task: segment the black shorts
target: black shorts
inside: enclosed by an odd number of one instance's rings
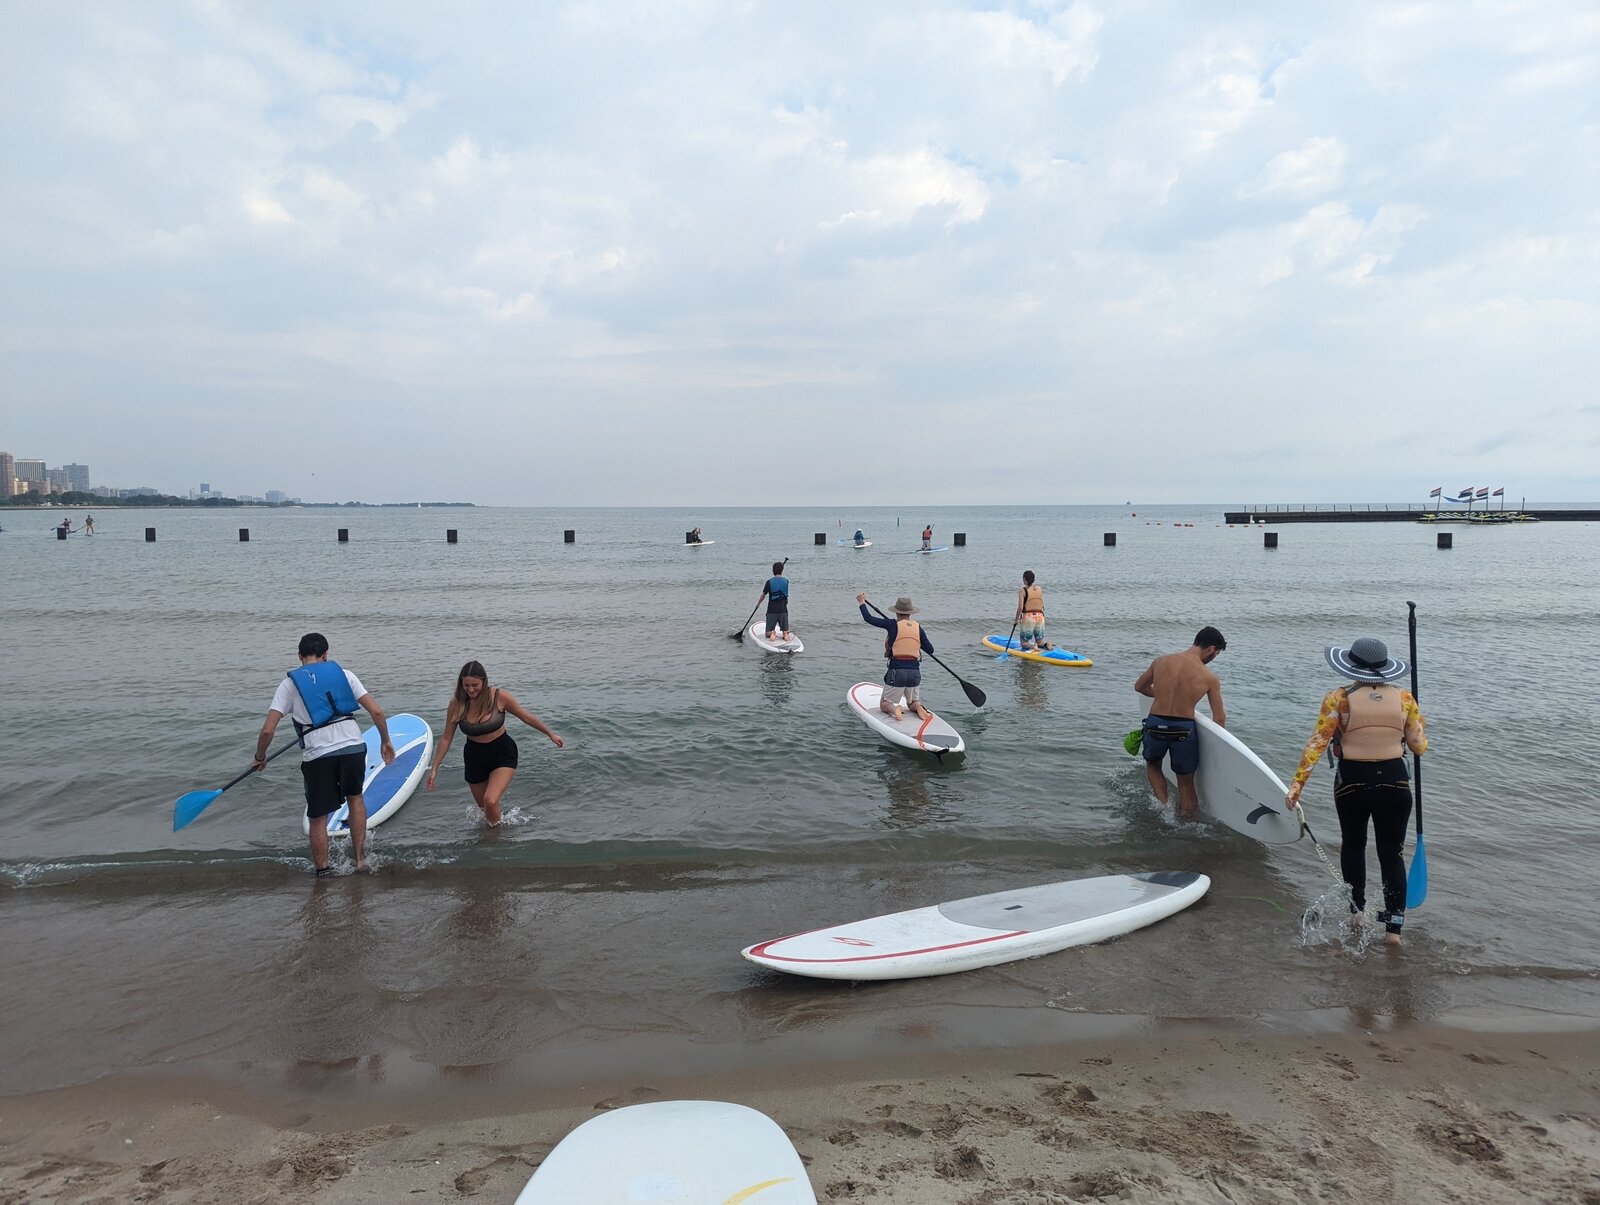
[[[766,633],[772,633],[780,630],[789,631],[789,614],[787,608],[780,610],[769,609],[765,617]]]
[[[346,752],[329,754],[301,763],[307,805],[306,814],[310,819],[326,816],[337,810],[348,797],[361,795],[364,788],[366,753],[364,748],[355,748]]]
[[[494,770],[501,768],[515,769],[518,764],[518,746],[509,733],[504,733],[493,741],[483,742],[466,739],[463,750],[465,781],[469,784],[485,783]]]

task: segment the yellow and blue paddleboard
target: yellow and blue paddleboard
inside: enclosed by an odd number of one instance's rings
[[[985,636],[981,644],[997,653],[1008,652],[1011,657],[1050,665],[1083,668],[1092,667],[1093,661],[1080,653],[1056,647],[1046,651],[1022,650],[1020,640],[996,634]]]

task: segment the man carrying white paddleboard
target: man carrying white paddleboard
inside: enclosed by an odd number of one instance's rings
[[[280,720],[289,714],[303,747],[302,771],[314,867],[318,877],[329,874],[328,816],[349,802],[349,830],[356,870],[365,870],[366,809],[363,795],[367,752],[359,726],[352,718],[358,706],[368,712],[381,738],[381,757],[386,766],[396,759],[384,712],[354,674],[328,659],[329,643],[319,632],[302,636],[297,649],[300,663],[278,686],[258,738],[252,769],[258,772],[265,768],[268,749]]]
[[[932,714],[920,702],[920,661],[922,652],[934,653],[935,649],[920,624],[909,617],[917,611],[908,596],[900,596],[894,605],[895,619],[881,618],[869,612],[866,593],[858,593],[857,599],[862,617],[867,623],[886,630],[885,654],[889,661],[878,709],[898,721],[903,718],[903,706],[911,706],[921,720],[932,719]]]
[[[1137,680],[1133,689],[1153,701],[1143,725],[1142,748],[1151,789],[1162,805],[1168,803],[1168,786],[1160,764],[1168,755],[1179,789],[1178,815],[1181,820],[1195,820],[1199,806],[1194,777],[1199,767],[1199,744],[1194,706],[1203,698],[1207,700],[1213,721],[1220,727],[1226,727],[1219,677],[1207,667],[1227,645],[1218,628],[1203,626],[1189,649],[1157,657]]]

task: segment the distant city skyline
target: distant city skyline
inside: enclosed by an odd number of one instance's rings
[[[282,490],[272,489],[256,494],[213,489],[209,480],[184,490],[162,489],[146,485],[134,486],[93,485],[88,465],[71,463],[51,469],[44,458],[20,457],[10,452],[0,452],[0,496],[15,497],[35,492],[45,496],[56,496],[68,493],[86,493],[108,498],[120,498],[156,495],[201,499],[212,497],[273,504],[301,501]]]

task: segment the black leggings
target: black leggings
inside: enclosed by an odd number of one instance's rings
[[[1335,803],[1341,830],[1341,869],[1357,910],[1365,907],[1367,826],[1371,822],[1383,884],[1385,910],[1379,917],[1391,931],[1398,932],[1405,916],[1406,872],[1402,854],[1412,806],[1408,768],[1403,757],[1384,761],[1340,761],[1335,782]]]

